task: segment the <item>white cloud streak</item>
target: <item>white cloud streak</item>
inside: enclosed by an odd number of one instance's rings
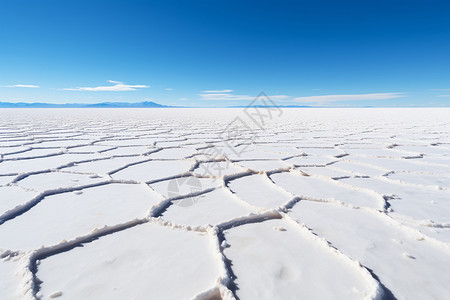
[[[450,95],[437,95],[437,97],[450,97]]]
[[[404,93],[373,93],[369,94],[358,94],[336,95],[323,95],[317,96],[297,97],[293,98],[294,101],[304,103],[327,103],[345,101],[355,101],[378,100],[383,100],[404,97]]]
[[[404,97],[405,93],[372,93],[370,94],[355,94],[333,95],[325,95],[301,97],[292,97],[285,95],[273,95],[267,96],[273,100],[284,101],[293,101],[303,103],[309,103],[326,104],[334,102],[349,101],[358,101],[383,100]],[[254,100],[255,96],[235,94],[231,92],[234,90],[208,90],[199,94],[202,100],[225,101],[241,101],[239,100],[249,101]]]
[[[224,89],[226,90],[210,90],[204,91],[201,93],[230,93],[234,90],[228,89]]]
[[[36,85],[22,84],[17,84],[15,85],[11,85],[3,86],[1,87],[16,88],[37,88],[41,87]]]
[[[201,100],[225,101],[250,101],[255,99],[255,96],[247,95],[241,95],[230,93],[234,90],[227,89],[229,90],[214,90],[204,91],[200,94]],[[273,100],[286,100],[290,97],[289,96],[283,95],[269,95],[271,96],[267,96]]]
[[[123,83],[123,82],[108,80],[108,82],[113,84],[115,85],[109,86],[88,87],[67,88],[62,89],[60,90],[77,91],[135,91],[136,89],[143,88],[148,88],[151,86],[145,85],[128,85]]]

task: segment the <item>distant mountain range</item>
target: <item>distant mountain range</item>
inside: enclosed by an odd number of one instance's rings
[[[133,103],[125,102],[106,102],[90,104],[82,103],[68,103],[64,104],[42,103],[36,102],[32,103],[20,102],[15,103],[9,102],[0,102],[0,108],[168,108],[181,107],[179,106],[169,106],[160,104],[150,101]],[[312,106],[289,105],[280,105],[279,108],[293,108],[310,107]],[[277,106],[273,106],[253,105],[252,107],[262,108],[275,107]],[[229,106],[226,108],[245,108],[249,106],[245,105],[243,106]]]
[[[159,104],[151,101],[147,101],[143,102],[132,103],[128,102],[106,102],[89,104],[85,103],[67,103],[63,104],[43,103],[35,102],[31,103],[23,102],[19,102],[15,103],[11,102],[0,102],[0,108],[190,108],[185,106],[171,106]],[[316,106],[296,105],[283,105],[275,106],[253,105],[250,107],[258,108],[313,108]],[[227,106],[223,108],[245,108],[250,106],[246,105],[241,105],[239,106]],[[334,106],[322,106],[319,108],[331,108]],[[372,106],[362,106],[367,108]],[[202,108],[200,107],[190,107],[193,108]]]
[[[16,103],[6,102],[0,102],[0,108],[162,108],[175,107],[173,106],[168,106],[149,101],[145,102],[132,103],[124,102],[107,102],[90,104],[78,103],[57,104],[47,103],[30,103],[20,102]]]

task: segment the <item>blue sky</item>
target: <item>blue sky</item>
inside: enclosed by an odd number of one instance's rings
[[[450,1],[229,1],[165,1],[29,0],[0,0],[0,101],[8,102],[91,103],[110,101],[136,102],[153,101],[166,105],[207,106],[245,105],[262,90],[281,105],[371,106],[450,106]]]

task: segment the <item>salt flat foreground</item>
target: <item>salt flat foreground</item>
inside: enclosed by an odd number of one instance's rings
[[[0,109],[0,299],[235,299],[449,299],[450,289],[450,109],[299,109],[261,110],[235,109]]]

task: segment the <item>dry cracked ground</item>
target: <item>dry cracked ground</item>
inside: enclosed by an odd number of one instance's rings
[[[3,109],[0,115],[0,299],[402,299],[448,299],[450,291],[450,109],[289,109],[251,113],[237,109]]]

